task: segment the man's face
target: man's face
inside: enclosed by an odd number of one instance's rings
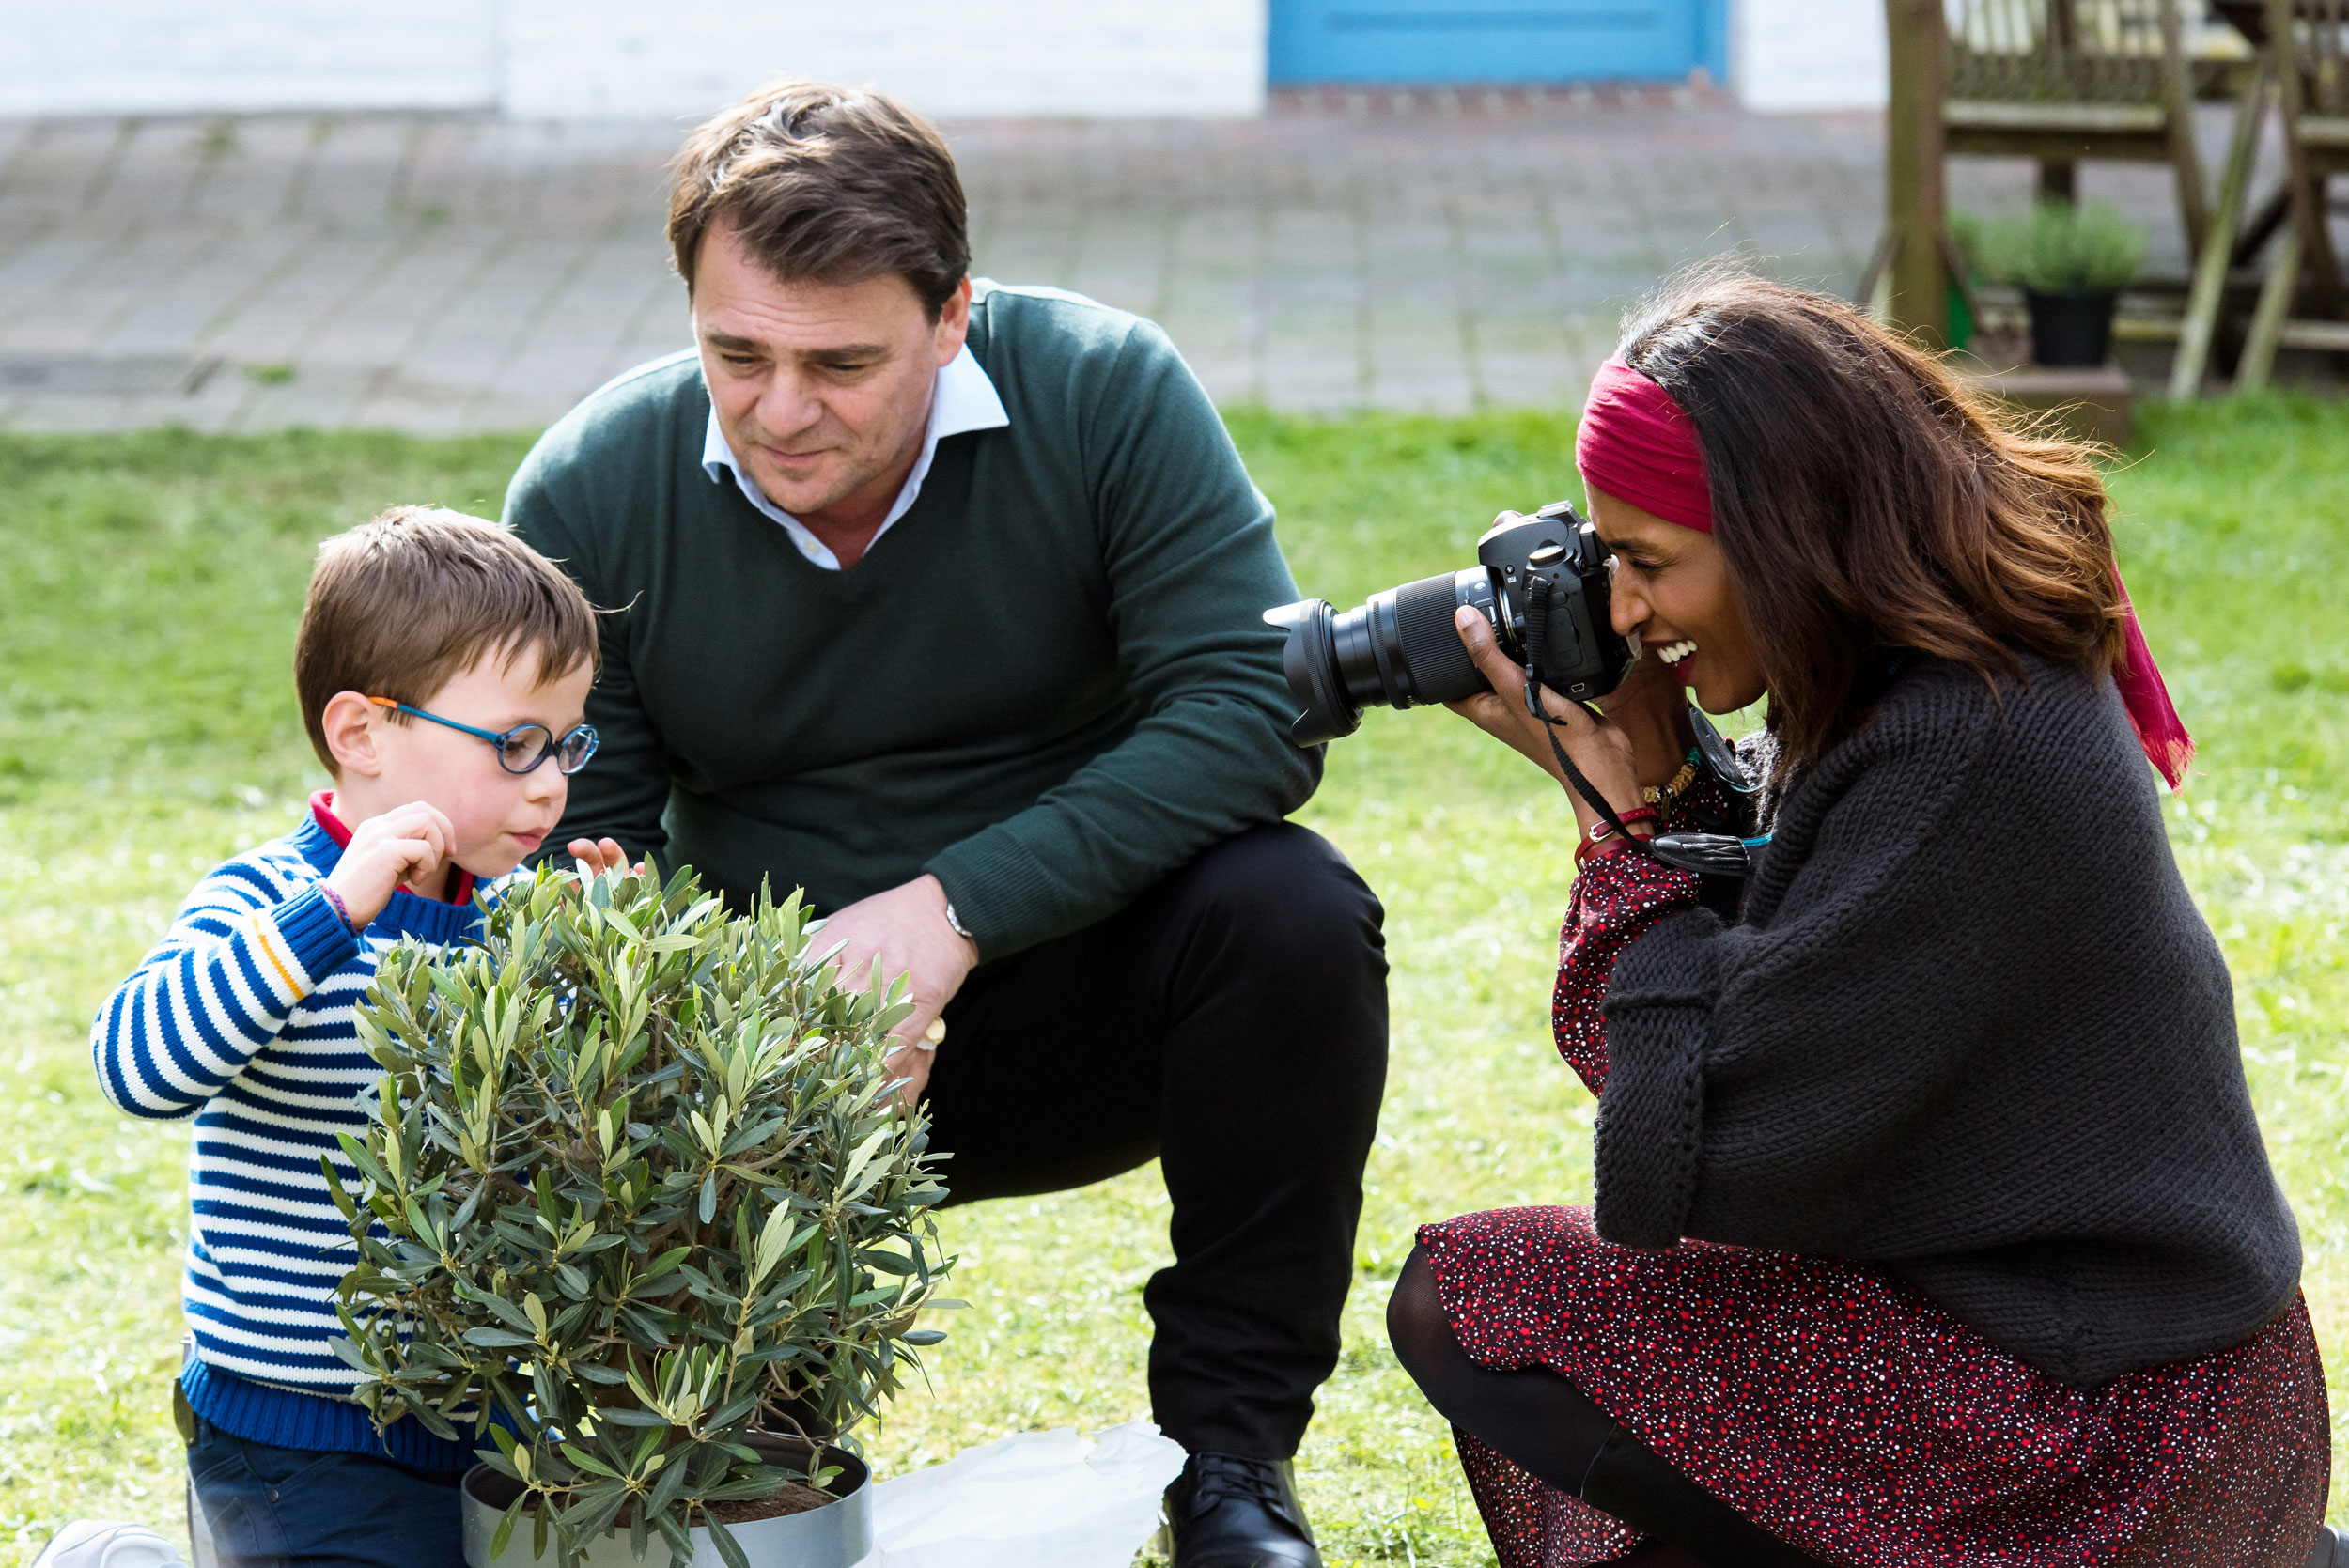
[[[832,508],[887,507],[918,450],[926,428],[937,371],[959,352],[967,331],[970,285],[966,279],[933,323],[910,283],[893,273],[848,286],[779,279],[747,253],[728,222],[708,232],[696,256],[691,301],[699,352],[720,425],[736,458],[770,502],[801,520],[856,521],[854,517],[829,518]]]

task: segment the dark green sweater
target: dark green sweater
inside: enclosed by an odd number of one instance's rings
[[[823,911],[932,872],[989,959],[1100,920],[1217,839],[1294,810],[1315,788],[1320,759],[1289,744],[1281,636],[1259,613],[1296,597],[1265,498],[1254,489],[1213,408],[1166,337],[1150,322],[1072,295],[979,285],[968,344],[1002,397],[1009,427],[942,439],[918,499],[853,567],[829,572],[805,560],[782,527],[701,467],[709,399],[691,353],[644,366],[593,395],[539,440],[508,490],[506,522],[570,572],[605,617],[602,673],[586,708],[602,748],[572,786],[558,839],[607,835],[668,865],[690,863],[738,903],[769,879],[779,896],[799,885]]]

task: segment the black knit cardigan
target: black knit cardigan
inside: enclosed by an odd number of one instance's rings
[[[1764,812],[1773,831],[1734,925],[1703,908],[1667,918],[1622,953],[1605,999],[1610,1062],[1595,1133],[1595,1226],[1609,1241],[1661,1249],[1687,1237],[1857,1260],[1905,1281],[2020,1360],[2077,1386],[2244,1341],[2292,1299],[2301,1267],[2297,1227],[2270,1171],[2241,1065],[2229,977],[2215,939],[2186,893],[2165,834],[2156,789],[2112,683],[2040,661],[1997,687],[1948,662],[1910,658],[1865,727],[1797,774]]]

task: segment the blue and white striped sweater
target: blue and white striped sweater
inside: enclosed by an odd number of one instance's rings
[[[333,1354],[330,1342],[343,1332],[334,1309],[334,1288],[353,1260],[348,1227],[326,1191],[318,1162],[325,1155],[350,1189],[359,1182],[334,1135],[363,1135],[368,1118],[359,1103],[381,1074],[358,1041],[353,1017],[383,951],[405,935],[441,945],[473,937],[479,918],[473,908],[397,893],[359,940],[318,890],[343,852],[313,814],[292,832],[232,859],[196,884],[163,939],[101,1007],[91,1034],[96,1072],[105,1094],[120,1111],[150,1120],[195,1119],[189,1166],[191,1219],[181,1302],[194,1348],[181,1379],[194,1411],[231,1436],[293,1449],[381,1453],[423,1468],[459,1468],[471,1462],[471,1444],[439,1440],[410,1417],[378,1437],[365,1410],[349,1398],[360,1375]]]

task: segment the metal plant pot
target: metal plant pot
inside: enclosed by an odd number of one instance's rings
[[[821,1507],[780,1517],[727,1526],[754,1568],[851,1568],[871,1553],[871,1483],[866,1465],[843,1450],[829,1449],[824,1461],[841,1467],[830,1489],[837,1499]],[[532,1553],[534,1531],[527,1517],[519,1522],[503,1554],[490,1551],[504,1512],[521,1489],[519,1483],[486,1466],[476,1466],[464,1477],[461,1500],[464,1556],[468,1568],[554,1568],[553,1541],[542,1558]],[[663,1568],[670,1560],[668,1546],[655,1533],[642,1565],[633,1554],[628,1530],[615,1529],[591,1545],[583,1559],[587,1568]],[[691,1568],[722,1568],[723,1561],[706,1527],[695,1527],[690,1531],[695,1547]],[[761,1437],[756,1445],[803,1468],[809,1446],[796,1439]]]
[[[2104,365],[2109,355],[2118,288],[2051,291],[2026,289],[2033,361],[2045,367],[2092,367]]]

